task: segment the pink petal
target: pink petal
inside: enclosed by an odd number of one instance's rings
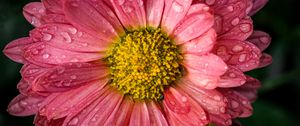
[[[105,92],[103,91],[99,93],[98,91],[98,98],[91,104],[84,108],[85,109],[79,112],[80,113],[75,113],[67,117],[65,123],[64,121],[64,125],[72,126],[74,125],[78,125],[97,126],[102,126],[112,113],[113,111],[114,113],[115,108],[118,108],[122,102],[123,96],[121,95],[113,89],[108,89],[106,88]]]
[[[63,10],[62,3],[63,0],[42,0],[43,5],[44,5],[47,10],[52,12],[55,13],[63,14]]]
[[[96,81],[84,86],[68,91],[61,93],[54,93],[47,97],[43,103],[42,103],[40,111],[39,110],[40,114],[45,116],[49,119],[56,119],[61,118],[74,112],[82,111],[86,106],[90,104],[99,97],[100,92],[106,84],[108,80],[99,80],[101,81]]]
[[[217,56],[213,54],[198,55],[190,54],[185,54],[184,57],[183,64],[187,69],[188,73],[191,70],[196,70],[196,72],[201,73],[205,75],[208,75],[219,76],[225,73],[227,69],[227,65],[222,61],[222,59]]]
[[[243,85],[246,81],[246,77],[242,71],[234,67],[230,66],[229,67],[229,68],[224,75],[222,75],[220,80],[218,84],[218,87],[228,88],[229,87],[237,87]]]
[[[249,101],[254,102],[257,96],[257,89],[260,88],[261,85],[259,80],[256,79],[249,76],[247,76],[247,78],[246,83],[241,86],[237,87],[234,88],[235,91],[238,92],[249,100]]]
[[[193,4],[189,9],[187,14],[181,22],[177,25],[173,34],[176,42],[176,44],[181,44],[198,37],[209,30],[213,25],[214,24],[214,20],[213,15],[211,15],[209,11],[209,7],[204,4]]]
[[[48,68],[43,67],[36,65],[28,63],[29,64],[24,64],[22,67],[21,71],[20,72],[22,76],[22,78],[26,81],[27,81],[31,84],[36,78],[45,73],[48,71]]]
[[[231,22],[234,27],[228,31],[223,34],[219,36],[218,35],[218,39],[230,39],[241,40],[241,41],[245,40],[251,35],[253,31],[253,27],[251,18],[249,17],[245,17],[247,18],[241,19],[237,18],[235,19]]]
[[[211,51],[215,43],[217,34],[216,36],[215,30],[211,29],[210,30],[200,36],[181,45],[182,53],[199,54],[203,54],[207,53]]]
[[[7,112],[8,111],[11,115],[20,116],[27,116],[32,115],[36,113],[39,107],[39,106],[44,99],[44,97],[30,97],[20,94],[13,99],[8,106]]]
[[[40,114],[37,114],[34,119],[34,125],[37,126],[62,126],[62,122],[63,123],[65,118],[56,119],[52,119],[48,120],[47,117],[39,115]]]
[[[104,2],[99,0],[97,1],[83,0],[77,1],[79,0],[65,0],[64,5],[64,11],[67,19],[76,27],[85,31],[89,33],[94,34],[104,40],[111,41],[118,36],[118,32],[123,32],[122,26],[120,24],[117,18],[114,14],[112,10],[103,3]]]
[[[239,117],[247,117],[251,115],[252,115],[252,110],[253,110],[251,105],[248,99],[239,93],[235,91],[228,89],[220,89],[219,91],[227,98],[228,102],[227,108],[227,112],[234,118]]]
[[[42,25],[43,24],[45,23],[40,19],[45,15],[46,15],[46,9],[42,3],[40,2],[32,2],[24,6],[23,11],[24,16],[28,22],[30,22],[33,26],[38,27]]]
[[[265,53],[264,52],[260,58],[260,61],[259,68],[265,67],[271,64],[272,62],[272,56],[268,54]]]
[[[256,46],[251,43],[246,41],[230,40],[219,40],[216,44],[215,48],[214,49],[215,54],[216,54],[220,57],[229,65],[231,65],[237,67],[244,72],[244,71],[248,71],[257,68],[259,64],[259,60],[261,56],[261,52]]]
[[[68,63],[66,64],[60,65],[53,68],[52,68],[45,73],[37,77],[37,78],[32,86],[34,87],[32,87],[34,91],[45,92],[57,92],[69,90],[75,88],[79,86],[85,85],[97,80],[103,79],[103,78],[107,77],[108,73],[107,67],[103,64],[79,63]]]
[[[230,126],[232,125],[231,116],[228,114],[209,114],[209,117],[212,123],[217,126]]]
[[[188,11],[191,5],[192,1],[193,0],[184,0],[186,1],[178,0],[165,0],[165,5],[164,12],[161,24],[165,32],[169,33],[168,34],[172,33],[178,23],[184,18]]]
[[[14,61],[19,63],[23,63],[26,62],[23,56],[22,55],[24,51],[24,49],[25,47],[31,45],[29,44],[35,43],[28,37],[23,37],[25,38],[20,38],[13,41],[6,45],[3,51],[4,54],[8,57]]]
[[[207,124],[208,124],[208,119],[205,112],[198,103],[188,96],[180,89],[179,88],[175,89],[171,87],[165,91],[164,94],[165,97],[163,101],[163,106],[170,125],[174,125],[193,126],[203,126]]]
[[[187,79],[189,79],[192,83],[194,85],[198,87],[201,87],[207,89],[214,89],[218,86],[218,82],[220,78],[219,76],[206,75],[201,73],[197,72],[197,70],[189,69],[187,75],[186,74]]]
[[[268,1],[269,0],[252,0],[253,2],[253,6],[249,14],[251,16],[255,14],[256,13],[265,6]]]
[[[269,45],[271,41],[271,36],[270,38],[269,34],[266,33],[261,31],[254,31],[253,33],[247,40],[255,45],[262,51],[266,49]]]
[[[150,121],[149,112],[147,106],[145,102],[136,102],[134,105],[132,113],[130,119],[129,126],[150,126]]]
[[[92,61],[99,60],[105,56],[105,54],[103,53],[99,53],[77,52],[61,49],[51,46],[46,43],[42,42],[38,42],[29,46],[24,49],[24,55],[25,59],[32,63],[45,66],[53,64],[61,64],[71,62],[87,62]]]
[[[147,0],[146,11],[147,25],[153,26],[154,27],[158,27],[160,24],[162,18],[164,6],[164,1],[162,0]]]
[[[226,101],[226,99],[222,96],[223,95],[216,90],[206,89],[195,85],[188,79],[182,78],[179,83],[178,81],[178,86],[193,98],[196,102],[202,106],[202,108],[210,113],[215,114],[220,114],[225,113]]]
[[[167,126],[169,125],[166,119],[164,114],[163,114],[162,110],[157,103],[156,103],[152,101],[153,102],[149,102],[148,101],[147,106],[149,113],[150,120],[150,124],[156,126]]]
[[[130,0],[132,1],[124,0],[110,0],[117,15],[120,20],[125,28],[129,29],[134,28],[142,27],[146,26],[146,16],[144,8],[144,1],[142,0]]]
[[[112,126],[127,125],[125,126],[129,125],[130,117],[133,109],[134,103],[134,102],[131,98],[127,97],[124,97],[124,98],[121,104],[118,108],[115,108],[110,117],[109,117],[104,125],[114,125]]]
[[[43,25],[42,27],[37,28],[30,32],[30,35],[33,40],[36,41],[46,42],[47,44],[57,48],[80,52],[102,52],[108,47],[109,43],[112,43],[110,41],[102,40],[96,36],[93,36],[85,32],[78,29],[71,25],[63,24],[51,24],[47,25]]]
[[[242,19],[247,16],[252,7],[252,3],[251,0],[215,0],[214,2],[208,1],[205,2],[209,5],[211,5],[212,10],[214,10],[215,16],[215,26],[214,26],[217,32],[217,33],[221,34],[226,32],[233,28],[235,23],[231,23],[237,21],[237,17],[239,20]]]

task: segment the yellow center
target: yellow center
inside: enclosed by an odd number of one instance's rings
[[[181,62],[182,58],[178,48],[172,40],[163,32],[159,29],[149,28],[144,28],[140,29],[126,32],[126,34],[108,50],[107,58],[105,59],[109,65],[111,78],[111,85],[126,95],[130,96],[134,99],[139,100],[159,100],[163,99],[163,93],[164,89],[175,81],[182,76],[181,68],[179,63]]]

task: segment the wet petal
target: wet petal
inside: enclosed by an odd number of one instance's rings
[[[219,90],[227,99],[228,100],[227,111],[232,117],[232,118],[241,117],[247,117],[251,115],[252,115],[252,110],[253,110],[251,105],[248,99],[239,93],[235,91],[228,89],[219,89]]]
[[[35,43],[28,37],[23,37],[25,38],[20,38],[13,41],[6,45],[3,51],[4,54],[12,60],[19,63],[23,63],[26,62],[26,61],[22,55],[23,55],[24,49],[25,47],[31,45],[29,44]]]
[[[266,33],[261,31],[254,31],[253,33],[247,40],[255,45],[262,51],[266,49],[269,45],[271,41],[271,36],[270,38],[269,34]]]
[[[207,89],[213,89],[217,87],[218,86],[218,82],[220,78],[219,76],[207,75],[200,73],[196,70],[190,69],[189,68],[187,75],[186,74],[187,79],[189,79],[192,83],[194,85],[198,87],[201,87]]]
[[[207,53],[211,51],[214,45],[216,40],[216,36],[217,36],[214,30],[212,29],[208,31],[200,36],[181,45],[182,53],[199,54],[203,54]]]
[[[98,60],[104,57],[105,54],[103,53],[98,53],[78,52],[70,51],[62,49],[56,48],[47,44],[43,42],[38,42],[29,46],[24,49],[24,55],[25,59],[32,63],[40,65],[45,65],[45,66],[53,64],[61,64],[71,62],[86,62]]]
[[[184,0],[186,1],[178,0],[165,0],[165,3],[164,12],[161,24],[164,31],[168,33],[169,34],[173,32],[177,24],[184,18],[190,7],[192,2],[192,0]]]
[[[81,125],[94,126],[99,126],[104,125],[105,121],[108,119],[112,112],[114,112],[115,108],[118,108],[122,102],[123,96],[113,89],[108,89],[107,91],[107,87],[104,91],[97,93],[98,97],[98,98],[89,105],[82,110],[82,111],[75,113],[73,113],[67,117],[64,123],[64,125],[69,126]]]
[[[44,97],[29,97],[22,94],[21,94],[17,96],[9,103],[7,111],[12,115],[19,116],[27,116],[35,114],[38,110],[39,106],[44,99]]]
[[[131,1],[125,0],[110,0],[118,17],[125,28],[130,29],[135,28],[142,27],[146,26],[146,16],[144,8],[144,0],[129,0]]]
[[[174,125],[199,126],[203,126],[207,124],[208,124],[208,119],[205,112],[198,103],[188,96],[180,89],[179,88],[175,89],[171,87],[164,91],[164,95],[163,106],[170,125]]]
[[[91,82],[105,78],[108,74],[108,71],[104,65],[105,64],[99,64],[93,63],[95,64],[89,63],[69,63],[61,65],[60,65],[50,69],[46,72],[37,77],[37,78],[34,82],[33,87],[32,87],[34,91],[45,92],[57,92],[69,90],[77,87],[80,86],[88,84]]]
[[[43,23],[44,25],[44,21],[41,20],[41,19],[45,14],[46,16],[46,9],[42,3],[40,2],[32,2],[24,6],[23,11],[24,16],[28,22],[30,22],[33,26],[38,27],[42,25]]]
[[[223,34],[219,36],[218,35],[218,39],[228,39],[241,40],[241,41],[245,40],[251,35],[253,31],[253,27],[251,18],[249,17],[245,17],[247,18],[241,19],[237,18],[235,19],[231,22],[234,27],[228,31]]]
[[[40,114],[37,114],[34,119],[34,122],[35,126],[62,126],[62,122],[63,123],[65,118],[53,119],[47,119],[47,117],[39,115]]]
[[[150,126],[150,121],[149,112],[147,106],[145,102],[136,102],[134,105],[133,110],[131,115],[130,120],[129,126]]]
[[[167,126],[169,125],[164,114],[163,114],[162,110],[159,106],[159,105],[152,101],[152,102],[147,103],[147,106],[149,113],[150,120],[150,124],[156,126]]]
[[[259,10],[265,6],[268,1],[269,0],[252,0],[253,2],[253,6],[249,14],[251,16],[258,12]]]
[[[50,24],[48,25],[44,25],[41,27],[37,28],[30,32],[30,35],[33,40],[36,41],[46,42],[47,44],[57,48],[80,52],[104,52],[107,47],[111,42],[109,41],[103,40],[99,38],[96,36],[91,35],[74,27],[75,26],[64,24]]]
[[[205,75],[208,75],[219,76],[225,73],[227,69],[227,65],[222,61],[222,59],[217,56],[213,54],[197,55],[189,54],[185,54],[184,57],[183,64],[187,69],[187,71],[191,71],[189,70],[191,69],[195,71],[196,69],[196,71]]]
[[[117,33],[119,32],[123,32],[122,26],[120,24],[117,18],[114,14],[112,10],[108,7],[100,0],[96,1],[86,0],[66,0],[64,4],[64,10],[66,17],[74,26],[83,30],[91,34],[94,34],[104,40],[106,40],[110,41],[118,36]]]
[[[223,59],[228,65],[231,65],[237,67],[244,72],[244,71],[248,71],[257,68],[259,64],[259,60],[261,56],[261,52],[256,46],[251,43],[246,41],[230,40],[219,40],[214,48],[213,52]]]
[[[195,101],[202,106],[202,108],[210,113],[215,114],[220,114],[225,113],[226,101],[222,94],[217,91],[218,90],[205,89],[199,86],[194,85],[188,78],[183,78],[179,83],[178,81],[178,86],[193,98],[194,98]]]
[[[228,114],[216,114],[218,115],[214,114],[209,114],[209,117],[212,123],[217,126],[230,126],[232,125],[231,116]]]
[[[259,80],[256,79],[252,77],[248,76],[247,75],[246,83],[241,86],[237,87],[234,88],[235,91],[238,92],[249,100],[249,101],[254,102],[256,100],[257,94],[257,89],[260,88],[261,85]]]
[[[112,125],[116,126],[123,125],[127,125],[125,126],[129,125],[130,117],[133,109],[134,103],[134,102],[131,98],[127,97],[124,97],[124,98],[120,106],[114,109],[114,113],[113,111],[110,117],[109,117],[104,125]]]
[[[214,20],[213,16],[209,11],[209,7],[204,4],[193,4],[189,9],[186,15],[182,20],[175,28],[175,30],[173,34],[176,42],[176,44],[181,44],[186,42],[190,40],[198,37],[209,30],[213,25],[214,24]]]
[[[260,61],[259,68],[265,67],[271,64],[272,62],[272,56],[268,54],[265,53],[264,52],[260,58]]]
[[[160,25],[163,13],[164,5],[164,1],[162,0],[147,0],[146,11],[147,21],[147,25],[153,26],[154,27],[158,27]]]
[[[72,113],[77,112],[83,110],[86,106],[90,104],[99,97],[99,93],[107,83],[107,80],[102,80],[98,81],[92,82],[87,85],[68,91],[60,93],[54,93],[51,95],[47,97],[43,103],[42,102],[41,108],[39,111],[41,115],[47,116],[48,119],[56,119],[61,118]]]
[[[252,1],[250,0],[216,0],[213,2],[206,0],[207,4],[211,5],[211,7],[214,11],[215,15],[215,26],[214,26],[217,32],[217,33],[221,34],[226,32],[233,28],[235,23],[231,24],[238,18],[239,20],[242,19],[247,16],[247,15],[250,11],[252,7]]]
[[[224,75],[222,75],[220,80],[218,84],[218,87],[228,88],[229,87],[235,87],[243,85],[246,81],[246,77],[242,71],[234,67],[230,66],[229,67],[229,68]]]
[[[55,13],[63,14],[62,0],[42,0],[43,5],[44,5],[47,10],[52,12]]]

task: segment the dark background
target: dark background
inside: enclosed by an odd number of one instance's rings
[[[270,46],[266,51],[273,56],[273,64],[265,68],[252,71],[247,73],[261,80],[263,84],[259,91],[259,96],[257,101],[253,104],[254,108],[254,113],[251,117],[239,120],[246,126],[298,126],[300,123],[300,66],[300,17],[299,0],[270,0],[266,7],[253,17],[255,28],[261,30],[268,32],[272,37],[272,42]],[[8,104],[18,93],[16,86],[20,78],[19,72],[21,65],[10,60],[0,53],[0,126],[32,126],[33,117],[17,117],[9,115],[6,111],[6,108]],[[24,5],[33,0],[0,0],[0,50],[2,50],[7,43],[15,39],[28,35],[29,30],[33,28],[25,19],[22,14],[22,9]]]

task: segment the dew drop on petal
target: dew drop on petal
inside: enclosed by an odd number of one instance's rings
[[[76,117],[72,119],[68,124],[71,126],[77,125],[79,121],[80,120]]]
[[[70,33],[65,32],[61,32],[62,37],[64,38],[65,42],[70,43],[72,42],[71,38],[69,34]]]
[[[231,73],[228,75],[232,78],[236,77],[237,76],[233,73]]]
[[[183,8],[182,5],[178,4],[180,3],[175,2],[172,4],[172,8],[173,8],[175,12],[183,12]]]
[[[79,32],[77,33],[78,37],[80,37],[84,34],[81,32]]]
[[[234,9],[234,7],[232,6],[228,6],[227,9],[228,11],[232,12]]]
[[[71,79],[76,79],[78,77],[75,75],[70,76]]]
[[[239,58],[239,62],[244,62],[246,59],[246,54],[241,54]]]
[[[234,26],[238,25],[238,24],[240,20],[237,16],[236,18],[234,18],[231,22],[232,25]]]
[[[133,10],[133,8],[128,6],[124,8],[124,11],[128,13],[131,13]]]
[[[243,47],[239,45],[235,45],[232,49],[232,51],[236,52],[240,52],[243,51]]]
[[[50,41],[52,39],[52,35],[47,33],[44,33],[43,36],[43,40],[46,41]]]
[[[182,102],[187,102],[187,97],[183,96],[181,98]]]
[[[233,108],[237,108],[239,105],[239,103],[233,100],[231,101],[231,105]]]
[[[77,29],[73,27],[72,27],[67,30],[69,30],[71,34],[76,34],[77,33]]]
[[[27,102],[22,100],[21,102],[20,100],[20,104],[23,106],[26,106],[28,103]]]
[[[251,25],[246,23],[245,24],[241,24],[240,27],[239,27],[242,32],[246,33],[250,31],[251,29]]]
[[[47,54],[43,54],[42,56],[45,60],[46,59],[50,57],[50,55],[46,53]]]

